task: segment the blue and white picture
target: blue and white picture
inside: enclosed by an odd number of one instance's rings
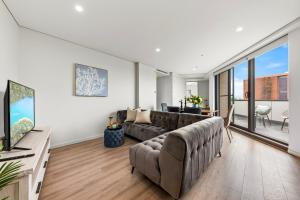
[[[78,96],[99,97],[106,97],[108,94],[108,71],[103,69],[88,66],[79,64],[75,64],[75,95]]]

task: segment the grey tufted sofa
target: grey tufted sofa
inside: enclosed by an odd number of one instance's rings
[[[184,193],[188,191],[201,176],[210,163],[220,152],[223,141],[223,132],[224,122],[222,118],[218,117],[213,117],[185,126],[181,123],[180,128],[163,134],[135,145],[130,148],[129,152],[130,164],[136,169],[145,175],[156,184],[160,186],[172,196],[176,199],[180,198]]]
[[[117,117],[119,122],[123,123],[125,134],[135,138],[139,140],[144,141],[153,138],[157,136],[174,130],[188,125],[193,123],[199,121],[209,118],[208,116],[193,114],[165,112],[155,111],[151,111],[151,124],[137,124],[130,122],[125,122],[126,117],[127,113],[127,110],[122,110],[117,112]]]

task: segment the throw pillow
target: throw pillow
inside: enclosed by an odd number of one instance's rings
[[[141,111],[140,110],[138,111],[137,112],[136,118],[134,123],[145,123],[149,124],[151,123],[151,119],[150,116],[151,110]]]
[[[132,122],[136,120],[137,111],[141,110],[140,109],[140,108],[135,109],[127,108],[127,116],[125,121],[128,122]]]

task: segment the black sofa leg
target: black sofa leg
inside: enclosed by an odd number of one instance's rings
[[[132,167],[131,172],[131,174],[133,174],[135,167]]]

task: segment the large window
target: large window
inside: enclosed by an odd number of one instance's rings
[[[288,81],[288,75],[282,75],[284,76],[280,76],[279,79],[279,100],[288,100],[288,86],[287,88],[288,84],[287,85]]]
[[[288,143],[288,95],[288,44],[276,41],[263,49],[253,53],[247,58],[230,66],[230,69],[216,76],[218,85],[216,94],[218,94],[218,108],[221,114],[226,112],[223,108],[228,109],[230,105],[224,101],[224,93],[230,94],[230,103],[235,104],[235,108],[233,116],[233,125],[238,127],[283,143]],[[228,88],[228,92],[223,92],[224,88]],[[229,75],[224,78],[224,74]]]
[[[235,124],[243,127],[248,128],[248,62],[246,59],[245,61],[234,66],[233,70],[232,68],[233,74],[233,92],[235,108],[234,115],[233,119]]]
[[[288,68],[288,51],[287,44],[284,44],[276,48],[266,52],[263,54],[256,57],[255,58],[255,94],[256,100],[265,100],[269,101],[282,100],[287,100],[288,96],[287,95]]]
[[[255,122],[256,120],[255,132],[288,143],[288,128],[286,122],[282,129],[282,124],[284,119],[283,116],[288,110],[288,45],[284,44],[272,49],[254,58],[255,60]]]
[[[197,96],[198,94],[198,82],[196,81],[189,81],[187,82],[186,83],[186,96],[188,97],[192,95]]]

